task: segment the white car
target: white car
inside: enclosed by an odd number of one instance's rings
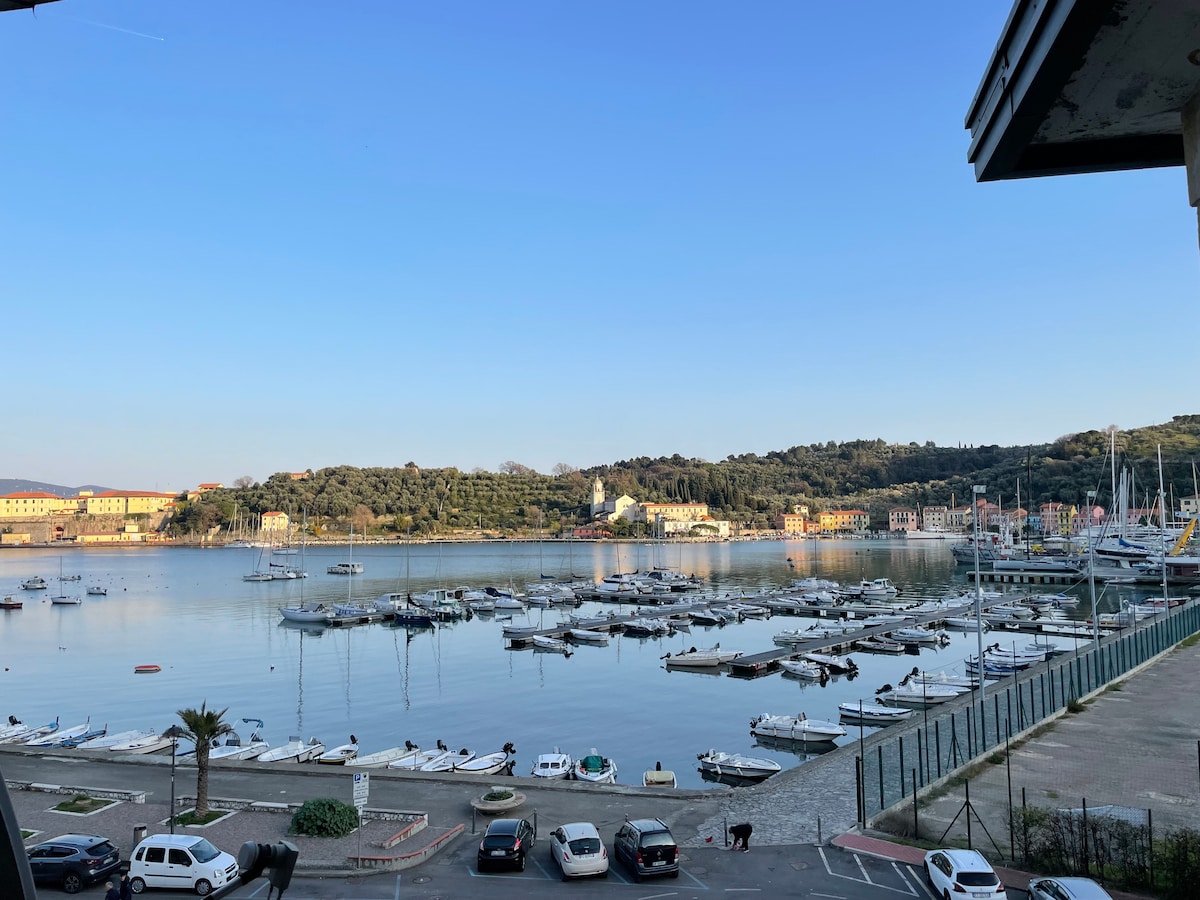
[[[609,862],[607,851],[595,826],[585,821],[560,826],[551,832],[549,842],[551,855],[561,871],[564,882],[570,878],[597,875],[607,877]]]
[[[133,894],[140,894],[148,888],[164,888],[194,891],[202,897],[236,880],[239,873],[238,861],[231,855],[218,849],[204,838],[193,834],[156,834],[143,839],[136,847],[131,855],[129,868],[130,884]]]
[[[926,853],[924,866],[926,877],[934,895],[941,900],[1007,900],[1004,886],[989,864],[979,852],[972,850],[934,850]]]
[[[1048,877],[1032,879],[1029,883],[1028,892],[1030,900],[1112,900],[1111,895],[1102,887],[1091,879],[1078,877]]]

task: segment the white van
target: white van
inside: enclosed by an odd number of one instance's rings
[[[218,849],[203,837],[186,834],[156,834],[143,839],[135,848],[131,857],[129,871],[131,890],[136,894],[142,893],[146,887],[193,890],[199,895],[204,896],[236,879],[239,871],[238,864],[233,856]]]

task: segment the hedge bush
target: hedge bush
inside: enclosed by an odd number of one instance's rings
[[[335,799],[325,798],[306,801],[293,816],[290,828],[291,833],[306,836],[339,838],[351,834],[359,826],[359,816],[356,807]]]

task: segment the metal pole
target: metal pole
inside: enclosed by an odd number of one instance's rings
[[[1092,490],[1087,492],[1088,511],[1089,567],[1089,590],[1091,602],[1091,609],[1094,647],[1099,652],[1100,642],[1094,570],[1094,556],[1095,538],[1091,531],[1091,526],[1096,495],[1096,491]]]
[[[975,603],[977,642],[977,655],[979,686],[979,698],[982,723],[986,690],[984,664],[982,620],[982,593],[980,567],[979,536],[979,496],[986,493],[986,485],[973,485],[973,507],[972,512],[974,539],[975,584],[976,603]]]
[[[176,764],[177,736],[172,735],[172,742],[171,773],[171,790],[170,827],[170,834],[175,834],[175,816],[176,802],[175,779]]]

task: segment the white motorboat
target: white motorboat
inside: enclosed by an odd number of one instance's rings
[[[700,649],[693,647],[688,650],[673,655],[669,654],[664,658],[668,666],[715,667],[731,661],[742,655],[742,651],[721,650],[719,643],[710,648]]]
[[[23,590],[44,590],[48,588],[47,582],[39,576],[34,576],[21,583],[20,588]]]
[[[697,754],[701,769],[720,775],[731,775],[746,779],[761,780],[778,773],[782,768],[780,764],[770,759],[753,757],[741,754],[721,752],[711,749],[704,753]]]
[[[791,646],[820,638],[823,636],[807,629],[786,629],[773,635],[773,642],[778,645],[783,646]]]
[[[573,767],[573,761],[569,755],[563,753],[556,747],[553,753],[539,754],[534,763],[531,772],[534,777],[552,779],[569,777]]]
[[[876,692],[876,698],[883,702],[919,708],[924,708],[952,700],[959,695],[961,689],[954,687],[921,683],[915,684],[910,682],[894,688],[890,685],[885,685]]]
[[[353,758],[346,761],[345,765],[349,767],[366,768],[382,768],[401,758],[415,749],[415,745],[410,744],[406,746],[398,746],[362,755],[357,755]]]
[[[434,749],[423,749],[414,745],[407,754],[389,763],[387,768],[411,771],[419,770],[425,765],[448,754],[450,749],[439,739]]]
[[[306,762],[320,755],[325,752],[325,745],[315,737],[310,738],[308,742],[304,742],[300,736],[292,735],[286,744],[268,750],[257,757],[257,762]]]
[[[832,654],[810,652],[803,654],[803,658],[826,668],[831,672],[839,674],[848,673],[852,671],[857,671],[857,666],[851,658]]]
[[[112,745],[108,748],[111,752],[128,753],[136,755],[144,755],[161,751],[172,746],[172,738],[163,734],[150,733],[138,738],[134,738]]]
[[[347,561],[334,564],[327,567],[327,573],[337,575],[360,575],[364,573],[363,563]]]
[[[978,619],[972,616],[952,616],[944,619],[944,623],[947,627],[961,630],[972,631],[977,630],[979,624]],[[990,624],[985,620],[983,623],[983,630],[986,631],[990,629]]]
[[[570,656],[572,652],[570,646],[563,640],[547,636],[534,634],[530,639],[535,649],[540,650],[559,653]]]
[[[1026,653],[1033,654],[1039,654],[1049,657],[1066,651],[1061,645],[1051,641],[1044,641],[1036,639],[1026,645],[1023,649]]]
[[[110,750],[114,745],[122,744],[144,738],[157,737],[158,733],[151,730],[128,730],[122,732],[97,736],[77,744],[75,749],[86,750]]]
[[[526,625],[506,624],[502,626],[502,636],[508,638],[531,638],[538,629],[535,625]]]
[[[421,766],[419,772],[452,772],[459,766],[468,763],[476,758],[475,752],[463,747],[458,751],[445,753]]]
[[[978,677],[971,675],[958,675],[945,672],[932,673],[920,670],[915,666],[906,678],[912,683],[918,684],[922,683],[962,688],[970,690],[978,686],[979,682]]]
[[[358,745],[356,737],[352,734],[349,743],[326,749],[323,753],[316,757],[316,762],[320,764],[333,765],[343,765],[349,760],[354,758],[358,752]]]
[[[107,596],[107,588],[98,585],[88,586],[86,593],[92,596]]]
[[[666,770],[659,768],[644,771],[642,781],[643,787],[672,788],[677,788],[677,780],[674,771],[670,770]]]
[[[608,642],[610,636],[606,633],[587,629],[577,629],[571,629],[567,632],[572,641],[583,643],[603,644]]]
[[[210,750],[209,758],[211,762],[224,760],[229,761],[245,760],[255,758],[270,749],[270,745],[256,729],[252,734],[248,742],[242,743],[235,733],[230,736],[238,739],[236,744],[231,741]]]
[[[44,747],[56,746],[63,741],[86,733],[92,729],[88,721],[83,724],[64,729],[56,728],[46,732],[33,735],[24,741],[25,746]]]
[[[511,743],[506,743],[502,750],[487,754],[477,755],[473,759],[462,761],[453,761],[451,771],[462,774],[481,775],[488,775],[497,774],[505,770],[510,764],[510,757],[516,751]]]
[[[780,665],[787,674],[806,679],[817,680],[828,677],[828,672],[818,664],[803,659],[801,660],[781,660]]]
[[[861,703],[839,703],[840,720],[853,724],[876,725],[885,725],[907,720],[913,715],[913,710],[909,709],[866,704]]]
[[[618,769],[615,762],[598,754],[595,748],[591,748],[590,754],[577,760],[573,769],[573,775],[576,780],[598,783],[615,784]]]
[[[773,737],[795,741],[814,742],[830,742],[847,734],[846,730],[839,724],[824,720],[808,719],[805,713],[801,712],[796,716],[763,714],[751,720],[751,735]]]
[[[902,625],[906,623],[915,622],[915,617],[910,615],[905,615],[894,613],[890,614],[886,613],[876,613],[859,621],[864,628],[869,628],[881,625]]]
[[[51,604],[56,605],[82,605],[82,597],[75,595],[58,595],[51,598]]]
[[[945,632],[932,630],[921,626],[912,626],[895,629],[887,635],[893,640],[903,643],[938,643],[946,640]]]
[[[34,737],[49,734],[58,730],[59,722],[58,718],[52,722],[37,726],[27,725],[10,716],[8,725],[0,736],[0,743],[23,743]]]
[[[1035,612],[1033,608],[1016,603],[1006,603],[992,606],[988,608],[987,613],[991,616],[999,616],[1004,618],[1023,619],[1021,620],[1033,618]]]
[[[905,644],[885,636],[878,636],[870,638],[862,639],[855,642],[855,646],[859,651],[874,653],[901,654],[907,651]]]

